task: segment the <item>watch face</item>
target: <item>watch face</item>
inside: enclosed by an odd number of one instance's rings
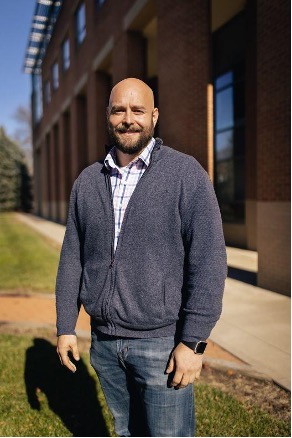
[[[203,354],[206,348],[207,344],[206,342],[201,341],[197,343],[195,351],[196,354]]]

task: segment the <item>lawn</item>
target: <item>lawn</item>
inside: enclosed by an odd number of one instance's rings
[[[77,373],[73,375],[61,366],[55,350],[55,337],[38,332],[37,336],[0,334],[0,436],[115,436],[112,419],[106,404],[96,376],[89,364],[88,351],[84,349]],[[17,220],[13,214],[0,214],[0,289],[5,290],[53,292],[59,256],[59,251],[44,238]],[[240,401],[232,394],[202,382],[195,385],[197,418],[197,436],[290,436],[290,422],[263,410],[260,404],[248,404]],[[258,397],[255,390],[254,398]]]
[[[59,251],[55,248],[43,237],[25,225],[19,222],[13,214],[7,213],[1,213],[0,218],[0,289],[5,290],[29,291],[50,292],[54,292],[56,275],[59,257]]]
[[[82,353],[76,374],[72,374],[61,366],[57,357],[53,343],[52,338],[44,336],[38,338],[27,335],[22,336],[2,334],[0,338],[0,436],[114,436],[112,419],[107,407],[97,379],[89,364],[88,353]],[[246,406],[232,396],[210,386],[198,383],[196,387],[197,427],[197,436],[290,436],[290,422],[279,420],[255,407]]]

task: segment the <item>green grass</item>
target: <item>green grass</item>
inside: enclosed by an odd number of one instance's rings
[[[27,336],[0,335],[0,436],[114,436],[113,423],[97,379],[89,364],[88,354],[83,354],[75,375],[66,371],[60,364],[55,351],[55,347],[47,339]],[[256,408],[246,407],[232,396],[214,388],[201,384],[196,384],[197,428],[197,436],[290,436],[290,424],[280,421]]]
[[[196,398],[197,414],[198,436],[226,436],[237,437],[245,436],[264,437],[291,436],[290,427],[290,423],[278,420],[272,416],[262,411],[255,406],[246,406],[229,394],[225,393],[218,389],[205,385],[200,384],[196,386]]]
[[[56,275],[59,257],[59,251],[51,245],[40,235],[25,225],[19,222],[13,214],[5,213],[1,213],[0,218],[0,289],[6,290],[52,292],[54,291]]]
[[[82,356],[78,364],[78,370],[75,375],[69,372],[61,366],[54,345],[46,339],[27,336],[0,335],[0,436],[110,436],[114,434],[112,420],[96,377],[88,362],[88,354]]]

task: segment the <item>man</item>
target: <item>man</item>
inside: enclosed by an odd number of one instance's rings
[[[226,255],[220,213],[212,185],[206,173],[195,159],[163,145],[160,139],[153,140],[154,127],[158,119],[158,109],[154,107],[153,91],[143,82],[134,78],[128,78],[118,83],[112,90],[107,111],[109,131],[113,147],[102,164],[96,163],[85,169],[75,181],[71,196],[67,227],[61,255],[57,281],[57,303],[58,353],[63,364],[75,373],[76,368],[67,355],[72,352],[74,359],[79,359],[75,328],[81,302],[91,317],[92,332],[91,363],[99,377],[109,407],[114,417],[116,432],[121,436],[193,436],[195,428],[193,382],[199,378],[206,341],[220,315],[226,270]]]

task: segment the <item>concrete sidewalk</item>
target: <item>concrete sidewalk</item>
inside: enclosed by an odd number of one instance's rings
[[[227,278],[224,297],[223,312],[220,320],[211,334],[211,340],[220,346],[251,366],[258,372],[266,375],[285,388],[291,390],[291,370],[290,366],[291,352],[290,319],[291,315],[290,298],[243,282],[232,278]],[[32,215],[18,213],[17,218],[37,231],[61,245],[64,237],[65,227]],[[227,247],[228,266],[241,272],[257,274],[257,252]]]

